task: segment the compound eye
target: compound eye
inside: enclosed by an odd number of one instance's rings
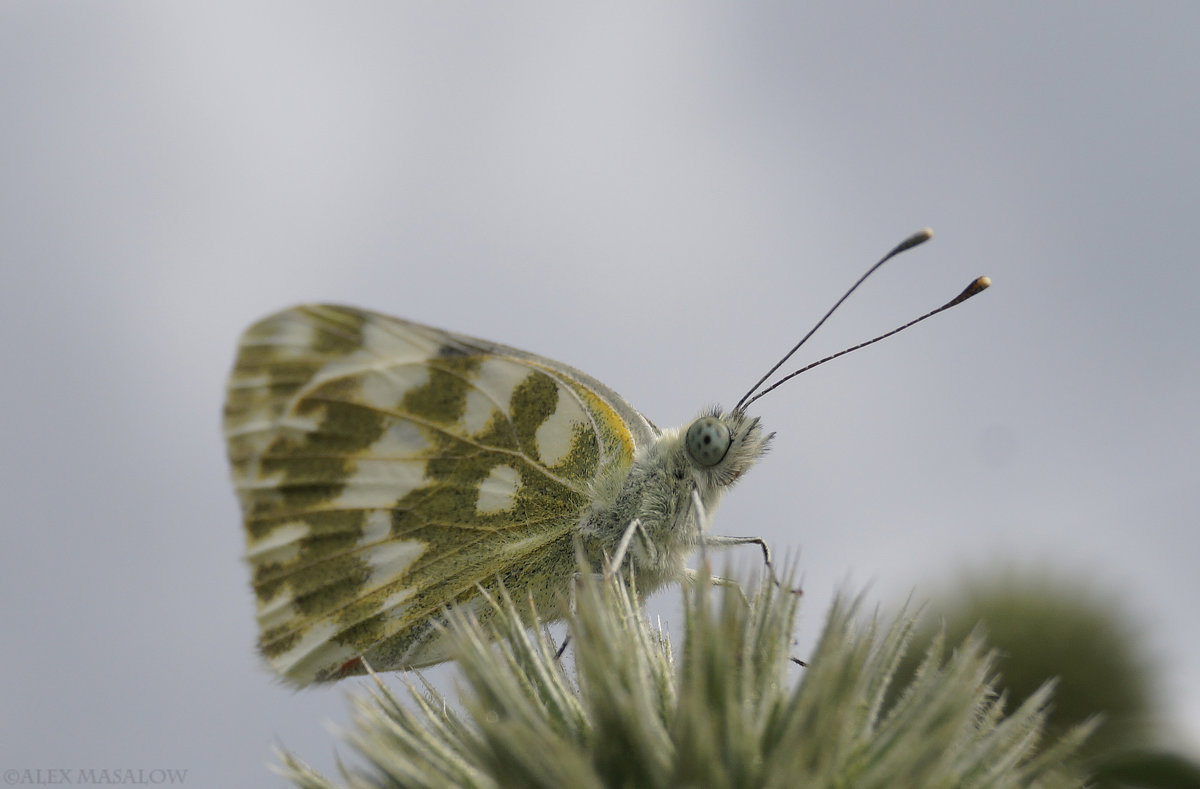
[[[729,429],[724,422],[715,417],[709,416],[696,420],[688,429],[685,440],[687,452],[699,465],[709,467],[717,465],[728,452],[731,442]]]

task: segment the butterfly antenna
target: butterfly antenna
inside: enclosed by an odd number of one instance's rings
[[[978,294],[990,286],[991,282],[987,276],[981,276],[968,285],[957,297],[939,307],[892,330],[867,341],[826,357],[790,373],[746,401],[744,406],[739,405],[739,409],[746,407],[791,379],[813,368],[844,355],[883,340],[935,315],[957,305]]]
[[[735,406],[733,410],[740,411],[762,395],[753,397],[758,388],[792,357],[797,351],[865,280],[892,258],[929,240],[933,234],[931,229],[924,228],[906,239],[889,252],[862,275],[828,311],[802,338],[799,342],[759,379]]]

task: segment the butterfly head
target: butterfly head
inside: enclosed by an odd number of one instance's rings
[[[715,406],[693,421],[683,433],[683,446],[697,479],[704,482],[703,488],[721,488],[731,485],[755,464],[766,452],[774,434],[765,432],[758,418],[750,417],[742,410],[724,412]]]

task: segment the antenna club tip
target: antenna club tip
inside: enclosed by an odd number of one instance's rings
[[[991,284],[990,278],[986,276],[981,276],[976,279],[965,288],[956,298],[946,305],[947,307],[955,305],[976,295],[988,288]]]
[[[933,234],[931,229],[927,227],[911,235],[903,241],[884,258],[884,261],[900,253],[911,249],[931,239]]]

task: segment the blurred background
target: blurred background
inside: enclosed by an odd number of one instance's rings
[[[0,768],[185,768],[190,786],[277,786],[264,766],[279,743],[325,770],[336,764],[332,726],[345,725],[353,682],[295,694],[276,683],[254,654],[254,608],[219,426],[224,382],[239,331],[264,313],[305,300],[350,303],[517,346],[578,366],[611,385],[660,426],[684,423],[713,401],[730,406],[882,252],[925,224],[938,236],[886,267],[827,324],[794,366],[882,332],[950,298],[980,273],[993,277],[992,290],[911,332],[800,377],[754,406],[777,438],[772,453],[730,494],[715,521],[720,533],[763,536],[800,567],[806,594],[797,651],[809,649],[834,592],[863,590],[879,604],[930,596],[963,577],[1019,565],[1090,581],[1134,620],[1172,736],[1183,751],[1200,752],[1198,383],[1200,363],[1195,224],[1200,213],[1200,7],[1193,3],[839,4],[608,3],[587,8],[543,3],[8,3],[0,4],[0,376],[0,482],[7,505],[0,562]],[[678,594],[665,591],[650,606],[669,620]],[[441,666],[428,679],[450,690],[454,670]],[[756,552],[730,557],[751,573]]]

